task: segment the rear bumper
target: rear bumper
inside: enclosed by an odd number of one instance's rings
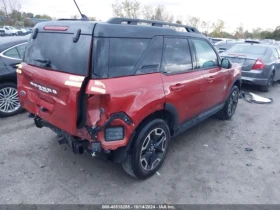
[[[92,140],[83,139],[72,135],[51,124],[37,116],[34,117],[34,122],[36,126],[36,127],[40,128],[45,127],[49,128],[55,132],[58,136],[58,143],[61,144],[67,144],[71,147],[74,154],[82,154],[87,151],[89,153],[94,157],[98,157],[103,159],[110,160],[117,163],[122,163],[125,159],[132,142],[133,136],[134,138],[134,133],[130,136],[128,144],[126,146],[118,147],[118,148],[114,150],[106,149],[103,147],[102,142],[99,141],[95,138]],[[88,131],[93,137],[97,137],[99,132],[101,128],[97,126],[96,130],[91,130],[89,127]],[[131,120],[129,118],[125,118],[127,123]],[[115,115],[114,117],[122,117],[124,116],[119,116]],[[108,124],[108,120],[107,123],[105,124]],[[112,118],[109,119],[112,120]]]
[[[252,70],[250,71],[242,71],[242,76],[241,78],[243,83],[248,84],[256,85],[260,85],[263,86],[267,84],[269,79],[269,72],[265,70],[259,71],[261,70]]]
[[[246,84],[255,85],[259,85],[263,86],[267,84],[268,83],[268,79],[265,78],[265,79],[254,78],[250,77],[243,77],[242,75],[242,83]]]

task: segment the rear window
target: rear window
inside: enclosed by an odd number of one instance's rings
[[[27,47],[25,52],[24,61],[28,64],[36,66],[50,69],[62,72],[86,76],[88,72],[88,65],[90,49],[91,41],[91,36],[87,35],[81,35],[77,43],[74,43],[73,40],[74,34],[58,33],[38,33],[36,39],[30,39]]]
[[[227,52],[230,53],[239,53],[246,54],[261,55],[265,55],[267,48],[268,47],[255,45],[247,44],[249,45],[236,45],[230,48]]]

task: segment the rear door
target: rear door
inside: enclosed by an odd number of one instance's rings
[[[219,59],[212,46],[206,41],[202,39],[194,39],[193,37],[192,41],[197,61],[196,65],[196,69],[200,69],[203,74],[204,78],[204,88],[203,107],[203,111],[206,111],[216,106],[223,102],[228,87],[227,80],[228,82],[229,73],[228,69],[222,69],[219,64]]]
[[[24,108],[40,117],[53,125],[58,127],[74,135],[76,132],[78,122],[82,114],[86,110],[81,108],[81,104],[79,103],[84,95],[84,89],[80,89],[87,84],[82,85],[89,72],[90,61],[89,60],[91,49],[93,25],[89,23],[87,27],[83,27],[84,23],[79,23],[79,29],[76,24],[74,25],[69,22],[60,21],[62,22],[55,22],[59,25],[52,24],[50,27],[46,22],[46,25],[41,24],[34,30],[33,35],[30,39],[26,50],[22,66],[18,71],[18,84],[19,98],[21,103]]]
[[[164,41],[164,52],[162,62],[162,72],[163,70],[162,79],[163,83],[166,97],[166,103],[170,104],[174,106],[178,112],[179,117],[179,121],[181,124],[185,121],[189,120],[197,116],[201,112],[203,99],[203,94],[202,90],[203,86],[203,76],[201,71],[193,70],[193,58],[192,58],[188,39],[184,38],[178,38],[166,37]]]

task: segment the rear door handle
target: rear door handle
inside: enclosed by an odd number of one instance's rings
[[[179,91],[185,86],[182,84],[178,83],[178,84],[171,86],[170,85],[170,90],[173,91]]]

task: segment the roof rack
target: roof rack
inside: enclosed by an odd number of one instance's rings
[[[84,18],[78,19],[74,19],[68,18],[70,19],[66,18],[60,18],[62,19],[58,19],[58,21],[89,21],[89,20]]]
[[[153,26],[162,27],[165,25],[176,27],[185,28],[187,32],[200,33],[195,27],[188,26],[179,24],[165,22],[153,20],[136,19],[128,18],[120,18],[116,17],[108,20],[107,23],[114,24],[119,24],[126,23],[130,25],[136,25],[139,23],[147,23],[152,25]]]

